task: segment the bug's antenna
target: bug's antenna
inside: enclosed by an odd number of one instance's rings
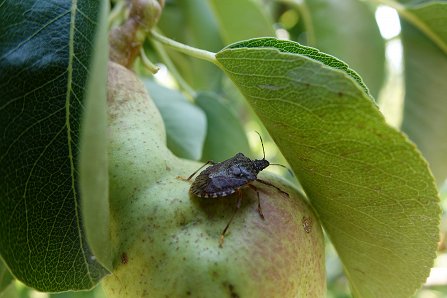
[[[288,167],[284,165],[275,163],[270,163],[270,165],[274,165],[283,167],[283,168],[287,169],[287,170],[291,176],[295,176],[291,169]]]
[[[261,143],[263,151],[263,158],[265,161],[265,151],[262,138],[260,134],[258,133],[260,132],[255,131],[258,135],[260,138]]]

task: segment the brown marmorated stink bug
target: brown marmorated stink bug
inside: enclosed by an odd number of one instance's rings
[[[190,188],[190,193],[202,198],[211,198],[226,197],[238,191],[239,196],[236,207],[236,211],[232,216],[222,232],[219,243],[222,248],[225,235],[237,211],[240,207],[242,198],[240,189],[244,187],[249,187],[257,193],[258,203],[257,210],[261,218],[264,219],[261,207],[259,193],[257,188],[251,182],[256,181],[275,188],[280,192],[288,196],[288,194],[276,186],[268,182],[257,177],[258,173],[270,165],[278,165],[284,167],[283,165],[270,163],[265,158],[265,151],[261,135],[258,133],[260,138],[263,151],[263,159],[259,160],[252,160],[241,153],[237,153],[234,157],[218,163],[210,160],[189,176],[186,180],[190,181],[194,175],[207,165],[211,164],[211,166],[202,171],[195,179]]]

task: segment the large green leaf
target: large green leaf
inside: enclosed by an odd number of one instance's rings
[[[247,41],[235,44],[222,50],[216,56],[222,67],[238,86],[268,130],[293,169],[316,210],[344,265],[354,296],[363,297],[408,297],[419,287],[426,278],[435,258],[440,210],[436,187],[426,163],[414,146],[399,132],[388,126],[356,74],[342,62],[328,55],[290,41],[281,41],[268,38]]]
[[[85,103],[85,88],[88,79],[97,25],[104,1],[2,1],[0,12],[0,158],[0,254],[15,276],[26,284],[43,291],[58,291],[92,288],[107,271],[96,260],[87,243],[81,215],[79,192],[79,149],[81,116]]]
[[[424,5],[409,7],[399,11],[403,18],[412,22],[402,20],[402,40],[404,48],[405,78],[405,102],[402,129],[418,146],[429,162],[438,183],[442,183],[447,177],[447,85],[444,80],[447,73],[447,3],[429,3]]]
[[[374,15],[373,9],[364,1],[352,0],[337,1],[323,0],[310,0],[302,2],[297,6],[303,16],[310,16],[308,17],[303,17],[307,34],[308,45],[316,47],[322,51],[335,56],[349,64],[350,67],[358,72],[364,80],[373,95],[376,97],[384,80],[385,54],[385,48],[384,41],[380,34]]]

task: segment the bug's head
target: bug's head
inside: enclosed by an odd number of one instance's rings
[[[266,159],[263,159],[259,160],[254,160],[253,163],[254,161],[254,166],[257,172],[259,172],[261,171],[270,165],[269,161],[266,160]]]
[[[261,160],[254,160],[254,165],[257,172],[259,172],[261,171],[270,165],[275,165],[280,166],[286,168],[291,175],[294,176],[293,172],[287,167],[281,164],[271,163],[268,162],[265,158],[265,151],[262,138],[260,134],[256,131],[255,131],[258,135],[260,139],[262,147],[263,153],[263,159]]]

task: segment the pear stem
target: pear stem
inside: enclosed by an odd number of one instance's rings
[[[141,47],[140,50],[140,54],[141,60],[143,64],[152,74],[156,74],[158,72],[159,68],[159,67],[154,64],[146,55],[144,49],[144,47]]]

